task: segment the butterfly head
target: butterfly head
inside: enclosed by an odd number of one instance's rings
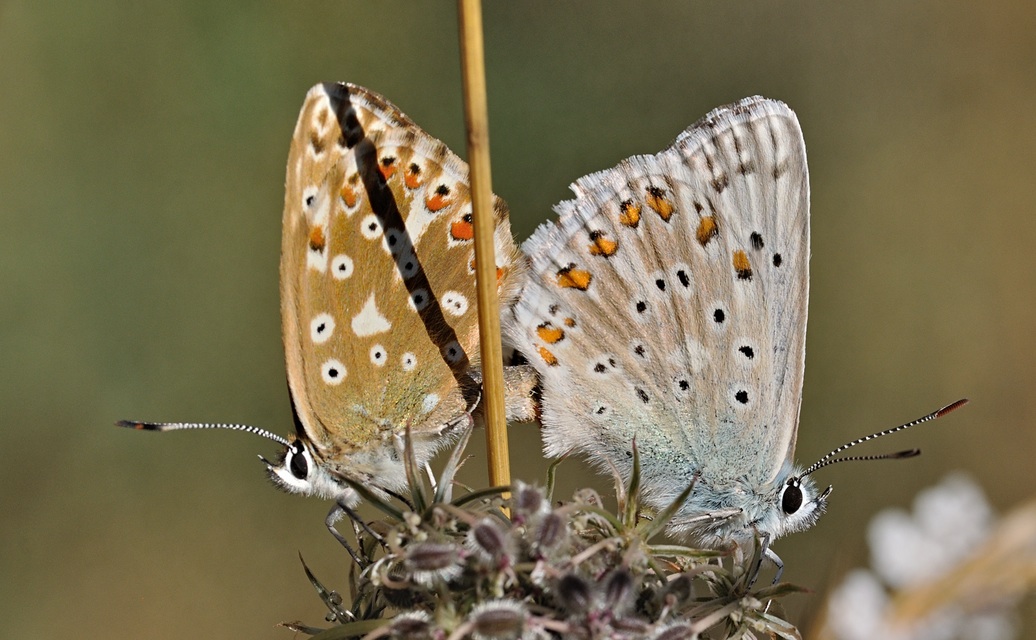
[[[350,503],[355,492],[338,476],[330,471],[320,460],[307,440],[295,437],[285,443],[279,455],[272,461],[259,456],[262,461],[266,464],[269,476],[276,486],[287,492],[329,499],[341,499],[344,495]]]
[[[771,481],[758,485],[746,482],[744,477],[734,481],[722,480],[714,484],[707,472],[697,480],[686,503],[670,524],[669,531],[679,537],[688,537],[708,546],[719,545],[729,542],[747,543],[760,533],[772,541],[786,534],[809,529],[824,512],[831,487],[819,490],[811,477],[789,464]],[[656,501],[657,506],[665,506],[663,501]]]
[[[830,485],[820,493],[810,475],[831,464],[850,461],[868,461],[912,458],[920,454],[920,450],[916,449],[873,455],[836,457],[842,452],[861,443],[898,432],[942,416],[966,404],[966,400],[960,400],[916,420],[857,439],[838,447],[804,470],[796,469],[788,472],[785,479],[781,480],[758,521],[753,524],[757,530],[770,534],[772,539],[811,527],[825,510],[827,499],[833,489]]]
[[[354,503],[358,500],[356,494],[341,477],[332,472],[316,453],[308,439],[297,436],[286,438],[262,428],[249,425],[225,423],[187,423],[151,422],[125,420],[115,423],[119,426],[140,430],[161,432],[187,430],[212,429],[242,431],[271,440],[281,445],[281,450],[273,462],[260,455],[260,459],[266,465],[271,479],[280,488],[288,492]]]
[[[765,535],[772,541],[785,535],[807,529],[814,525],[826,508],[827,499],[832,490],[830,486],[823,490],[818,489],[812,478],[789,465],[773,482],[762,486],[729,486],[724,483],[720,486],[710,486],[704,478],[694,489],[680,516],[673,521],[670,528],[677,535],[686,534],[706,544],[722,544],[729,541],[747,542],[758,534]]]
[[[794,473],[778,485],[777,489],[770,497],[768,507],[761,518],[753,526],[760,531],[770,534],[772,540],[787,534],[804,530],[814,525],[826,508],[827,499],[832,490],[831,485],[820,492],[810,476],[800,473]]]

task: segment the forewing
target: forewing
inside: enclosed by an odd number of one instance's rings
[[[541,226],[522,247],[531,259],[533,273],[507,323],[508,334],[541,375],[545,448],[553,456],[577,449],[601,465],[629,470],[631,446],[635,437],[649,494],[674,497],[697,470],[717,484],[744,478],[754,484],[771,482],[793,453],[801,395],[808,288],[808,183],[804,145],[795,114],[784,103],[753,97],[712,112],[658,155],[633,157],[608,170],[582,178],[572,186],[576,198],[558,205],[559,220]]]
[[[479,359],[470,202],[467,165],[376,93],[350,84],[316,85],[307,95],[292,141],[287,171],[281,268],[282,320],[289,386],[303,432],[327,458],[370,448],[409,425],[418,436],[437,433],[462,417],[478,400],[479,390],[467,374]],[[509,304],[516,292],[517,250],[511,236],[505,203],[495,200],[497,274],[502,304]]]

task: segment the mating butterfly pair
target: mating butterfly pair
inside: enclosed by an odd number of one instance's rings
[[[639,452],[644,500],[664,508],[696,477],[695,489],[674,519],[673,528],[704,541],[747,540],[757,532],[772,538],[808,526],[821,514],[828,491],[818,494],[808,474],[831,461],[835,451],[804,472],[792,466],[803,378],[809,255],[808,177],[803,139],[795,114],[781,102],[755,97],[712,111],[657,155],[629,157],[614,168],[582,178],[572,186],[576,197],[557,206],[558,220],[542,225],[520,250],[512,240],[506,204],[494,198],[496,273],[504,336],[531,364],[504,369],[510,419],[541,418],[547,454],[581,453],[599,467],[630,471],[634,439]],[[297,434],[288,439],[248,426],[125,422],[124,426],[160,430],[218,426],[255,432],[284,444],[283,455],[268,465],[272,477],[286,490],[349,502],[352,492],[342,477],[394,491],[405,484],[398,440],[409,427],[418,461],[424,461],[476,412],[481,398],[471,202],[466,164],[379,95],[352,84],[324,84],[310,89],[293,135],[287,169],[280,276],[283,339]]]

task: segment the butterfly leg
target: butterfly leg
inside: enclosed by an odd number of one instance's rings
[[[776,574],[771,584],[776,585],[779,581],[783,573],[784,567],[784,563],[780,558],[770,547],[770,535],[763,532],[760,536],[761,552],[756,556],[753,564],[751,577],[748,583],[748,588],[750,591],[760,573],[763,557],[767,558],[776,566]],[[767,602],[764,613],[768,612],[769,608],[773,600]]]
[[[383,537],[374,531],[352,508],[354,496],[348,493],[344,493],[338,497],[335,504],[329,512],[325,520],[325,524],[334,537],[343,545],[358,564],[362,564],[358,556],[334,526],[341,519],[344,514],[353,522],[354,530],[361,527],[365,533],[380,544],[384,544]],[[390,494],[404,502],[402,497],[390,492]]]
[[[771,584],[777,584],[782,576],[784,568],[784,563],[776,553],[770,548],[770,538],[769,534],[762,533],[760,536],[761,552],[756,557],[751,572],[751,578],[748,583],[749,589],[754,584],[760,572],[762,563],[764,557],[768,559],[775,565],[776,573]]]
[[[777,584],[782,576],[784,568],[784,563],[776,553],[768,546],[767,546],[764,552],[764,555],[773,562],[776,568],[776,573],[774,578],[772,584]]]
[[[682,519],[674,519],[668,527],[669,531],[676,532],[690,531],[704,523],[712,523],[727,520],[741,514],[742,509],[731,508],[701,513],[686,517]]]
[[[770,559],[774,564],[776,568],[776,573],[771,584],[776,585],[779,581],[783,573],[784,567],[784,563],[776,553],[768,545],[769,538],[768,535],[765,539],[766,543],[763,555]],[[770,600],[764,609],[764,613],[767,613],[773,601],[774,600]]]
[[[356,553],[342,534],[335,528],[335,524],[351,511],[349,507],[339,502],[335,502],[335,505],[331,507],[324,520],[324,524],[337,541],[341,544],[352,558],[352,561],[359,565],[364,566]]]

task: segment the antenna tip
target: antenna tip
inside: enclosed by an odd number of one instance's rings
[[[158,430],[158,427],[152,423],[126,420],[120,420],[115,423],[116,426],[135,429],[138,430]]]
[[[916,448],[914,449],[906,450],[894,453],[888,455],[889,459],[902,459],[916,457],[921,454],[921,450]]]
[[[966,399],[961,399],[939,410],[935,414],[935,418],[941,417],[964,406],[964,405],[968,404],[969,400],[965,398]]]

